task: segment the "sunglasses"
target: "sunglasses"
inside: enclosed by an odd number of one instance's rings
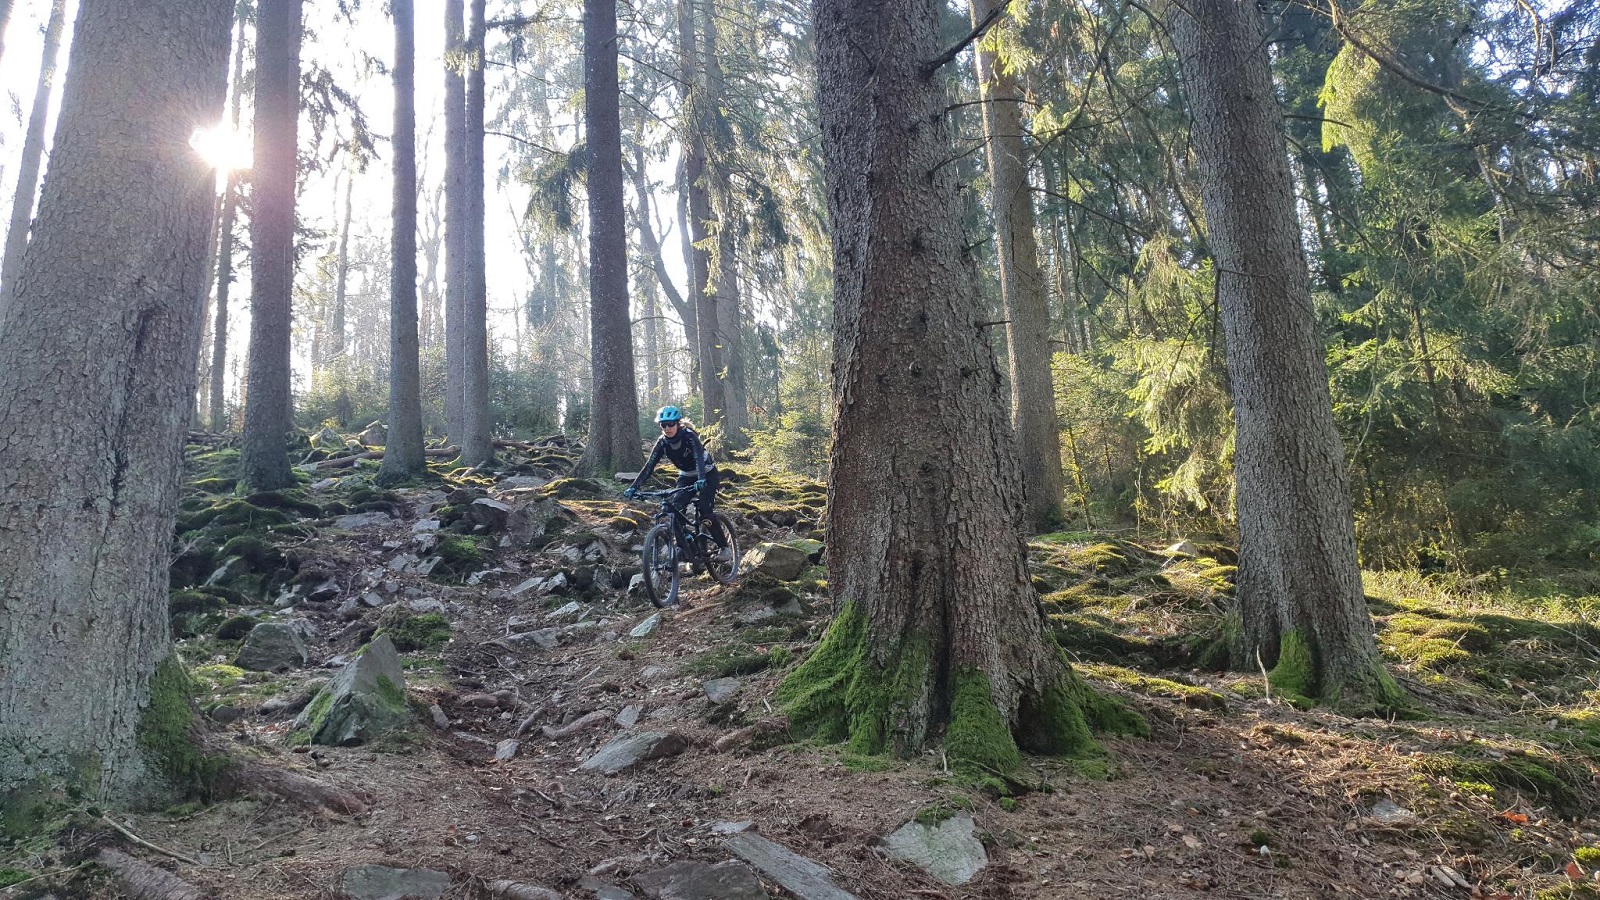
[[[676,428],[681,423],[674,421],[670,421],[668,422],[663,422],[659,423],[661,428],[664,430],[671,428]]]

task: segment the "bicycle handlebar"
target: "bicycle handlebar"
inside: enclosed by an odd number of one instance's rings
[[[636,493],[636,498],[651,500],[672,498],[683,494],[695,492],[696,488],[692,485],[682,487],[652,491],[641,491]]]

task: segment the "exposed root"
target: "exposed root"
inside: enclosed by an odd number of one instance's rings
[[[302,805],[318,808],[339,814],[357,816],[366,813],[370,807],[370,801],[349,790],[288,771],[245,760],[232,775],[237,788],[243,791],[263,791]]]

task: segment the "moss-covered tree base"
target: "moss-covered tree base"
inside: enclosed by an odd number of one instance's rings
[[[1366,716],[1409,714],[1412,708],[1410,699],[1376,658],[1368,665],[1359,667],[1327,665],[1313,640],[1304,631],[1288,631],[1281,639],[1278,657],[1273,667],[1267,674],[1267,680],[1273,691],[1298,705],[1325,705],[1347,715]]]
[[[916,637],[906,638],[886,664],[875,663],[869,650],[866,613],[858,603],[847,603],[816,650],[779,685],[775,695],[789,716],[791,733],[801,738],[846,743],[853,754],[912,756],[943,727],[945,757],[952,769],[975,775],[1004,775],[1020,768],[1022,752],[1085,758],[1103,756],[1092,733],[1148,734],[1144,720],[1118,703],[1091,691],[1062,659],[1063,677],[1056,684],[1023,696],[1016,711],[1004,711],[998,706],[989,676],[972,668],[947,672],[948,710],[939,710],[928,689],[941,681],[929,640]]]

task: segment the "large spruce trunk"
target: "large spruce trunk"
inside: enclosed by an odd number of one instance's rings
[[[1003,66],[993,50],[979,48],[976,58],[992,192],[992,212],[996,235],[996,252],[1006,327],[1011,394],[1011,419],[1016,432],[1023,473],[1027,526],[1034,531],[1044,531],[1059,522],[1063,487],[1060,438],[1056,422],[1050,343],[1051,326],[1044,279],[1038,259],[1034,209],[1022,132],[1021,95],[1014,75]],[[972,0],[971,17],[975,27],[1002,8],[1000,0]]]
[[[6,303],[13,291],[22,255],[27,245],[44,153],[44,141],[50,98],[56,83],[54,73],[65,24],[65,0],[54,0],[47,25],[40,69],[18,168],[19,173],[12,206],[3,259],[0,263],[0,308]]]
[[[974,263],[965,248],[946,96],[929,63],[938,56],[939,0],[815,0],[819,98],[834,264],[834,427],[829,490],[828,553],[831,592],[841,612],[820,647],[779,689],[797,732],[850,740],[857,751],[914,753],[941,733],[951,763],[981,771],[1005,771],[1018,765],[1018,748],[1051,753],[1082,751],[1091,746],[1086,719],[1107,721],[1113,709],[1082,687],[1049,633],[1027,571],[1022,526],[1022,484],[1000,373],[980,326],[984,311]]]
[[[626,224],[620,126],[616,0],[584,0],[585,135],[590,157],[588,182],[591,368],[591,419],[587,445],[578,470],[588,474],[609,475],[622,470],[636,470],[642,461],[636,381],[631,331],[631,311],[627,288]]]
[[[194,128],[213,121],[224,100],[231,0],[83,0],[37,224],[17,280],[15,298],[0,323],[0,548],[0,818],[8,829],[27,829],[30,811],[65,790],[85,798],[129,798],[157,784],[166,759],[142,728],[153,672],[171,653],[167,613],[167,570],[180,482],[183,440],[194,393],[215,177],[187,144]]]
[[[393,140],[393,207],[391,239],[389,432],[378,480],[392,484],[422,474],[425,470],[420,392],[420,374],[417,302],[415,92],[414,8],[412,0],[390,0],[395,32],[395,64],[392,72],[395,96],[395,114]]]
[[[1362,589],[1343,447],[1333,418],[1328,377],[1300,239],[1284,133],[1261,26],[1253,0],[1200,0],[1169,16],[1192,109],[1210,246],[1215,256],[1236,424],[1235,474],[1240,543],[1237,595],[1242,628],[1233,651],[1238,667],[1272,667],[1272,682],[1286,691],[1355,708],[1392,705],[1399,693],[1380,665]]]
[[[243,482],[255,491],[280,489],[295,484],[286,450],[291,422],[291,321],[295,255],[294,244],[302,0],[261,0],[257,13],[257,39],[251,241],[252,279],[251,320],[242,458]]]

